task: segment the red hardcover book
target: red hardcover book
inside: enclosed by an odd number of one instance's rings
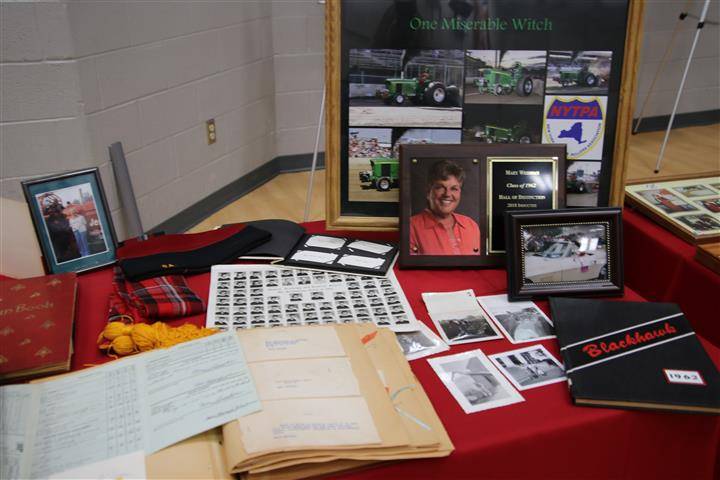
[[[70,370],[70,363],[72,352],[72,339],[77,287],[77,278],[75,273],[58,274],[18,280],[4,279],[0,280],[0,383],[66,371]]]

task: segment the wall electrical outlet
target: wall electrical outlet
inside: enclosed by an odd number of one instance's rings
[[[212,145],[216,142],[217,136],[215,121],[214,119],[210,119],[206,121],[206,125],[207,141],[208,145]]]

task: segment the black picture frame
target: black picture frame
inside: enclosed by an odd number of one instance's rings
[[[100,175],[99,168],[95,167],[21,182],[43,257],[43,261],[46,273],[81,272],[98,268],[114,263],[116,259],[117,239]]]
[[[507,208],[523,209],[532,207],[541,210],[564,207],[565,191],[564,179],[565,163],[565,145],[517,144],[456,144],[436,145],[401,145],[400,150],[400,253],[399,264],[400,268],[431,267],[499,267],[505,264],[504,234],[504,213]],[[427,182],[427,173],[431,165],[443,161],[450,161],[461,166],[466,175],[456,213],[461,215],[460,233],[469,232],[462,223],[472,224],[471,219],[479,231],[479,243],[473,251],[462,246],[463,254],[431,254],[418,249],[418,215],[426,208]],[[511,195],[499,201],[497,196],[508,191],[514,194],[523,193],[524,200],[511,199]],[[428,219],[423,226],[428,227],[433,224]],[[473,235],[463,236],[463,242]],[[499,242],[503,248],[498,249]]]
[[[622,214],[620,208],[589,208],[542,211],[510,211],[506,213],[506,237],[508,241],[507,263],[508,297],[511,301],[558,295],[620,295],[624,294]]]

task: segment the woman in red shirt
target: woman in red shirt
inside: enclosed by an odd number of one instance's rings
[[[427,208],[420,213],[410,217],[410,254],[415,255],[480,255],[480,231],[476,222],[469,217],[454,212],[458,206],[461,198],[462,187],[465,179],[465,172],[461,166],[451,160],[441,160],[431,166],[428,173],[427,188]]]

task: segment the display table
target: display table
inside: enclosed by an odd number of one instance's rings
[[[520,478],[625,479],[654,478],[711,479],[720,471],[716,465],[720,435],[720,416],[657,413],[572,406],[566,383],[558,383],[522,392],[525,402],[474,414],[465,414],[435,374],[425,358],[411,362],[412,369],[427,392],[457,449],[447,458],[400,462],[345,475],[344,478],[362,479],[481,478]],[[506,273],[503,269],[481,270],[396,270],[396,274],[417,317],[432,326],[421,298],[421,292],[473,289],[478,296],[506,292]],[[104,269],[80,275],[73,369],[106,361],[94,344],[106,320],[107,298],[111,291],[111,269]],[[505,339],[456,346],[441,355],[481,348],[487,355],[517,348]],[[208,295],[209,273],[188,277],[188,284],[205,300]],[[353,236],[371,240],[397,241],[397,233],[353,232]],[[204,314],[170,322],[171,326],[188,322],[204,325]],[[716,365],[720,366],[720,349],[704,341]],[[560,356],[556,340],[540,341],[553,355]],[[324,223],[316,222],[305,225],[310,233],[323,233]],[[628,288],[624,297],[616,300],[643,301],[642,297]],[[547,302],[538,302],[541,308],[548,312]]]
[[[720,276],[695,259],[696,247],[688,243],[632,209],[627,208],[623,211],[625,283],[649,301],[678,303],[698,334],[712,342],[720,347]]]

